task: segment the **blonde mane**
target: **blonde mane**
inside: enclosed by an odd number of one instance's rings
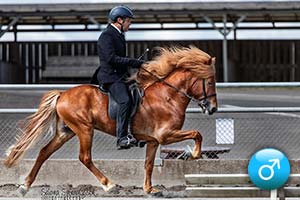
[[[208,54],[201,50],[193,46],[186,48],[185,47],[159,48],[160,54],[152,60],[143,64],[143,68],[160,78],[164,78],[168,76],[172,72],[176,69],[182,68],[183,69],[189,70],[193,72],[198,74],[202,78],[207,78],[215,74],[215,68],[213,63],[212,65],[212,58]],[[140,69],[133,79],[135,79],[139,83],[141,87],[146,88],[158,80],[154,76],[142,69]]]

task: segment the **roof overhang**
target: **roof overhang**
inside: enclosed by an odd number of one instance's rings
[[[259,1],[239,2],[235,1],[217,2],[210,2],[198,1],[191,3],[150,3],[146,2],[136,3],[127,3],[125,4],[134,10],[135,16],[134,23],[142,24],[149,23],[198,23],[207,22],[203,16],[209,17],[213,22],[223,22],[225,14],[227,18],[227,22],[235,23],[241,16],[245,16],[243,22],[300,22],[300,1]],[[110,9],[119,3],[98,3],[78,4],[12,4],[0,5],[0,25],[9,25],[14,19],[19,18],[15,25],[51,25],[74,24],[82,24],[86,25],[98,23],[103,24],[107,24],[107,15]]]

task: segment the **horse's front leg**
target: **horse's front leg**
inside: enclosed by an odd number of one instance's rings
[[[159,192],[158,190],[152,187],[151,177],[152,175],[154,164],[155,157],[158,146],[159,145],[157,141],[150,141],[152,142],[147,142],[146,152],[145,167],[144,165],[145,171],[145,176],[144,187],[143,187],[145,192],[147,193],[154,194]]]
[[[184,141],[182,140],[192,139],[195,141],[195,145],[192,154],[192,159],[197,159],[201,158],[201,150],[202,140],[202,136],[200,132],[195,130],[185,130],[187,131],[181,130],[177,130],[169,132],[168,133],[163,135],[161,139],[162,143],[160,144],[165,145],[169,144]]]

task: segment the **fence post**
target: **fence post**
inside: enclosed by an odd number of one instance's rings
[[[275,190],[271,190],[270,193],[270,200],[277,200],[277,189],[273,189]]]

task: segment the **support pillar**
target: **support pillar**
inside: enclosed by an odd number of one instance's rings
[[[227,48],[228,50],[227,39],[227,15],[225,15],[227,14],[223,15],[223,46],[222,44],[223,52],[223,78],[224,82],[228,82],[229,78],[227,77],[229,77],[228,70],[228,55]]]
[[[222,57],[223,55],[223,78],[224,82],[228,82],[229,80],[229,72],[228,67],[229,69],[228,62],[228,50],[227,37],[229,33],[233,30],[235,30],[238,24],[243,21],[246,17],[247,16],[241,16],[233,25],[233,27],[228,30],[227,23],[227,16],[225,13],[223,16],[223,27],[221,28],[217,27],[214,21],[209,18],[210,17],[204,16],[203,17],[204,19],[214,27],[214,29],[218,30],[219,33],[222,34],[223,38],[222,46],[223,52]]]

